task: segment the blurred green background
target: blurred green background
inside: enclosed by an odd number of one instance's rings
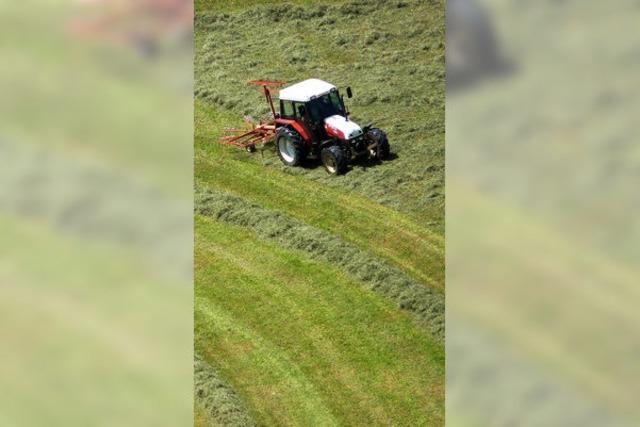
[[[490,25],[502,65],[493,69],[475,58],[466,64],[465,76],[447,89],[447,196],[447,420],[451,426],[489,425],[493,426],[534,425],[582,426],[637,425],[640,417],[636,398],[640,371],[636,362],[638,313],[638,200],[635,185],[638,177],[637,110],[638,35],[634,28],[640,14],[637,2],[550,1],[542,2],[449,0],[448,19],[454,3],[469,15],[455,26],[447,26],[447,56],[464,51],[481,55],[487,47],[464,42],[480,25]]]
[[[174,12],[162,18],[157,5],[126,2],[35,1],[27,2],[0,2],[0,230],[2,258],[0,265],[0,323],[1,327],[0,376],[3,392],[0,410],[0,425],[97,426],[161,426],[189,425],[192,421],[192,298],[191,283],[192,247],[191,192],[192,131],[191,20],[190,4],[176,1]]]

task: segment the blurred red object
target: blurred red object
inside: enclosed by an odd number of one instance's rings
[[[193,3],[189,0],[79,0],[78,14],[69,23],[68,28],[70,33],[79,38],[87,40],[103,41],[130,46],[146,56],[154,55],[166,46],[176,42],[181,43],[191,42],[193,27]]]

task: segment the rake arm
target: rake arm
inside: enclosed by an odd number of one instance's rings
[[[261,124],[250,130],[246,130],[231,128],[224,128],[225,135],[221,137],[219,142],[222,144],[245,148],[249,146],[254,146],[259,144],[264,145],[271,141],[275,134],[275,125],[271,124]]]

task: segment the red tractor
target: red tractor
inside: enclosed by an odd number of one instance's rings
[[[273,140],[279,157],[286,166],[298,166],[307,158],[320,158],[328,173],[334,175],[344,173],[349,162],[361,157],[382,160],[388,158],[390,149],[387,137],[382,130],[369,126],[362,128],[350,119],[342,97],[335,86],[324,81],[316,79],[309,79],[280,90],[278,99],[280,111],[276,113],[269,88],[282,86],[283,82],[252,81],[251,83],[261,85],[271,109],[274,121],[254,126],[251,130],[240,135],[228,135],[222,138],[221,142],[244,147],[249,151],[253,151],[257,142],[267,143]],[[347,87],[347,97],[352,98],[351,89]],[[227,132],[239,132],[227,128]]]

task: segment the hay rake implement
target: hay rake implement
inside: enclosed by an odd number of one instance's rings
[[[270,88],[279,88],[286,83],[279,81],[253,80],[248,82],[250,84],[260,86],[271,109],[272,119],[256,123],[250,118],[245,116],[245,120],[249,127],[244,129],[230,128],[224,128],[222,137],[220,138],[219,143],[239,147],[251,152],[255,151],[257,146],[262,148],[274,139],[276,128],[276,114],[273,102]]]

